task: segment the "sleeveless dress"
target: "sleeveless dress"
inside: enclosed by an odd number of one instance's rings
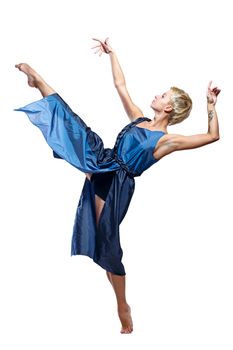
[[[71,255],[84,255],[88,256],[101,267],[108,271],[118,275],[125,275],[125,270],[122,261],[123,252],[120,244],[119,227],[128,209],[135,187],[134,177],[140,176],[144,171],[158,161],[152,155],[158,141],[165,133],[161,131],[153,131],[136,126],[139,122],[152,120],[144,117],[138,118],[124,127],[117,137],[114,148],[105,148],[102,139],[94,132],[85,123],[78,115],[74,113],[68,105],[58,94],[54,93],[42,99],[15,110],[25,112],[32,123],[40,129],[48,145],[52,148],[54,157],[63,159],[84,173],[98,174],[111,172],[112,176],[105,203],[97,225],[96,220],[94,183],[86,178],[83,187],[77,209],[74,223],[71,250]]]

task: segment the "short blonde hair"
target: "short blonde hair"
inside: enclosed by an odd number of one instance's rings
[[[192,107],[192,101],[188,94],[183,90],[180,89],[176,87],[171,87],[172,93],[171,98],[171,102],[173,109],[171,113],[169,115],[169,125],[173,125],[181,122],[188,117],[191,111]]]

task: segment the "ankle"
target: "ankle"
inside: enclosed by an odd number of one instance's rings
[[[43,97],[46,97],[52,94],[56,93],[57,92],[53,89],[42,80],[40,82],[40,80],[36,82],[36,87],[41,93]]]
[[[122,301],[118,301],[117,306],[118,304],[118,309],[124,310],[128,310],[129,308],[129,306],[126,300],[120,300]]]

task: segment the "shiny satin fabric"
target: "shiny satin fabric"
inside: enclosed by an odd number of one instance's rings
[[[134,177],[139,176],[147,169],[157,161],[153,156],[153,151],[159,139],[165,134],[161,131],[152,131],[135,126],[140,122],[151,119],[143,117],[139,118],[124,127],[118,136],[113,149],[105,148],[102,139],[86,125],[84,121],[76,114],[70,108],[59,95],[56,93],[16,110],[25,112],[32,123],[40,129],[46,141],[53,151],[54,157],[63,159],[84,173],[99,173],[114,171],[114,176],[97,226],[96,222],[94,186],[86,177],[77,209],[74,223],[71,250],[71,255],[85,255],[90,257],[100,266],[106,270],[118,275],[125,275],[125,270],[122,261],[123,252],[120,244],[119,227],[127,211],[134,192],[135,184]]]

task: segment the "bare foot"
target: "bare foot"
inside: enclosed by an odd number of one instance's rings
[[[131,309],[129,305],[127,304],[125,304],[121,306],[118,306],[118,313],[122,326],[121,333],[123,334],[127,334],[132,333],[133,329],[133,324],[131,316]]]
[[[28,64],[24,63],[19,63],[21,64],[16,64],[15,67],[26,74],[28,78],[28,83],[30,87],[34,87],[38,88],[39,83],[43,82],[43,80],[38,73],[31,68]]]
[[[41,93],[43,97],[47,96],[56,92],[55,90],[48,85],[36,71],[31,68],[28,64],[24,63],[19,63],[21,64],[16,64],[15,67],[26,74],[28,78],[28,84],[30,87],[34,87],[38,88]]]

